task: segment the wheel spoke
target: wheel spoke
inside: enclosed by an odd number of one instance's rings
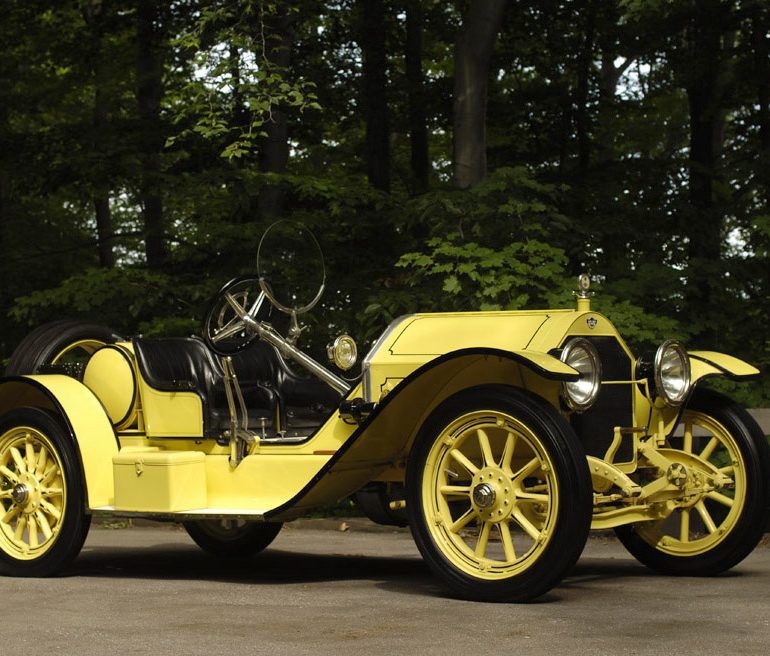
[[[45,470],[47,464],[48,458],[48,453],[47,449],[42,445],[34,468],[35,475],[39,476],[46,471]]]
[[[516,497],[517,501],[525,501],[542,503],[546,503],[550,502],[550,496],[547,494],[543,494],[528,492],[523,490],[516,492]]]
[[[457,533],[473,520],[476,514],[472,507],[459,518],[452,524],[450,525],[449,530],[453,533]]]
[[[489,522],[483,522],[479,532],[479,534],[475,550],[476,557],[483,558],[486,552],[492,524]]]
[[[30,436],[31,435],[27,434],[25,444],[25,454],[26,468],[28,472],[33,473],[36,467],[36,458],[34,448],[34,444],[30,440]]]
[[[477,436],[483,457],[483,464],[488,467],[496,464],[493,456],[489,439],[486,433],[483,429],[479,428],[477,431]]]
[[[720,504],[731,508],[734,504],[734,499],[722,494],[715,491],[712,491],[707,494],[707,498],[711,499]]]
[[[15,484],[18,484],[19,478],[17,474],[13,472],[5,466],[0,466],[0,472],[6,479]]]
[[[535,457],[515,473],[512,477],[512,479],[514,482],[518,479],[522,478],[526,478],[536,471],[540,466],[540,461]]]
[[[8,499],[12,498],[12,493],[14,492],[10,489],[6,489],[8,490],[4,490],[0,491],[0,499]]]
[[[689,542],[690,520],[690,509],[684,509],[681,511],[680,524],[680,541],[685,542]]]
[[[512,474],[511,467],[512,459],[516,444],[516,434],[509,432],[506,439],[500,463],[500,466],[506,474]]]
[[[512,514],[512,516],[515,520],[533,540],[537,542],[540,538],[541,533],[523,514],[518,508]]]
[[[4,516],[0,519],[0,523],[7,524],[11,522],[21,511],[22,507],[14,503],[6,512]]]
[[[54,464],[45,474],[40,481],[41,486],[48,486],[56,477],[59,473],[59,468]]]
[[[734,474],[735,470],[734,466],[732,464],[720,468],[717,470],[721,473],[726,474]]]
[[[18,473],[22,474],[26,472],[26,466],[19,450],[15,447],[11,447],[10,452],[16,466]]]
[[[31,548],[35,548],[39,546],[39,540],[37,524],[36,520],[34,515],[30,515],[28,519],[28,543]]]
[[[62,496],[63,490],[59,487],[49,487],[43,489],[41,493],[43,497],[51,498],[52,497],[57,497]]]
[[[468,458],[457,449],[452,449],[449,453],[452,458],[464,467],[472,474],[475,475],[479,470]]]
[[[24,531],[26,527],[27,518],[23,516],[17,521],[16,528],[14,534],[14,539],[19,542],[23,541],[22,540]]]
[[[684,426],[683,449],[686,453],[692,453],[693,437],[692,431],[693,427],[692,421],[687,421]]]
[[[695,506],[695,507],[702,519],[709,533],[714,533],[717,529],[716,525],[714,521],[704,503],[701,499]]]
[[[41,509],[50,516],[57,520],[57,521],[61,519],[61,511],[57,508],[48,502],[41,499],[40,504]]]
[[[470,494],[470,486],[444,485],[440,487],[440,491],[443,495],[448,496],[466,496]]]
[[[708,461],[711,456],[719,443],[716,437],[712,437],[711,439],[703,450],[698,456],[702,459]]]
[[[507,522],[502,522],[498,524],[499,528],[506,561],[511,562],[516,561],[516,556],[513,542],[509,526]]]
[[[41,510],[37,510],[35,514],[40,529],[44,536],[45,540],[49,540],[53,535],[51,527],[47,519]]]

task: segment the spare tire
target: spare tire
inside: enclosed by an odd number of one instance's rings
[[[64,319],[43,324],[26,336],[12,353],[5,371],[6,376],[40,373],[52,369],[80,378],[86,362],[95,351],[105,345],[124,339],[109,327],[70,319]]]

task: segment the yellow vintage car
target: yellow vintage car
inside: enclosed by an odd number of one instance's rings
[[[753,366],[723,353],[688,350],[670,339],[649,355],[634,356],[612,323],[592,308],[588,276],[580,276],[574,309],[416,314],[395,319],[370,348],[356,376],[346,377],[357,361],[356,342],[342,334],[328,348],[334,371],[300,350],[300,316],[319,300],[326,276],[305,298],[281,285],[280,262],[298,264],[294,255],[269,239],[271,228],[262,240],[257,275],[235,279],[222,288],[205,319],[202,338],[121,338],[104,327],[63,320],[37,329],[18,346],[0,383],[0,573],[15,576],[49,576],[61,571],[79,554],[93,516],[122,516],[181,522],[200,547],[218,556],[249,557],[268,547],[284,523],[353,494],[374,521],[409,525],[422,556],[451,594],[476,601],[523,601],[538,597],[559,583],[578,559],[590,530],[613,529],[628,551],[650,568],[673,575],[713,575],[736,565],[755,548],[765,528],[770,476],[770,449],[761,431],[744,408],[700,384],[713,375],[745,380],[760,373]],[[300,225],[298,242],[317,250],[315,237]],[[281,315],[288,317],[288,330],[276,329]],[[309,268],[304,282],[320,280]]]

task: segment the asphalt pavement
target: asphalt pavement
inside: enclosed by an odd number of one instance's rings
[[[81,555],[64,576],[51,579],[0,579],[0,655],[161,654],[165,655],[334,654],[434,654],[525,655],[554,654],[766,654],[770,648],[770,543],[767,539],[749,558],[731,572],[711,579],[673,578],[655,575],[634,561],[612,537],[591,538],[575,570],[562,584],[536,603],[514,605],[466,602],[447,597],[421,560],[407,530],[370,529],[374,526],[361,520],[319,520],[288,524],[268,550],[248,563],[216,559],[201,552],[181,529],[173,527],[93,528]]]

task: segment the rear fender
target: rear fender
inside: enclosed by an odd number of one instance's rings
[[[62,375],[32,375],[28,376],[0,379],[0,416],[18,407],[34,407],[51,411],[59,417],[76,445],[87,493],[86,497],[89,508],[114,504],[114,488],[112,458],[118,451],[118,442],[109,419],[102,405],[90,390],[76,379]]]

